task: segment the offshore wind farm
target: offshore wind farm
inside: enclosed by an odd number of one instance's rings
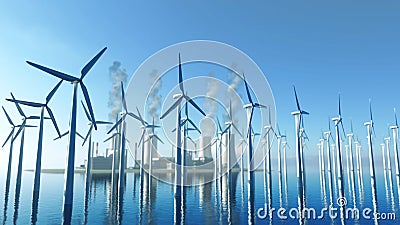
[[[194,98],[186,94],[193,90],[193,84],[185,85],[184,74],[180,51],[177,62],[178,71],[177,82],[178,90],[172,90],[173,101],[171,106],[165,109],[159,108],[160,116],[156,118],[151,114],[145,114],[147,118],[152,116],[152,124],[146,121],[137,106],[136,113],[129,110],[132,100],[126,96],[123,81],[119,84],[120,91],[121,111],[115,115],[116,123],[94,120],[94,110],[90,102],[89,93],[82,81],[84,77],[105,52],[105,47],[83,67],[80,79],[27,60],[28,64],[61,79],[46,97],[45,104],[16,99],[13,94],[5,100],[13,103],[23,118],[21,125],[16,125],[3,106],[3,113],[11,126],[11,131],[3,145],[9,144],[10,150],[5,187],[4,217],[2,222],[7,223],[7,212],[8,198],[11,186],[10,182],[13,145],[21,132],[21,139],[17,180],[15,184],[16,196],[14,211],[17,215],[21,185],[24,133],[25,127],[34,128],[38,126],[25,124],[30,120],[39,118],[39,139],[33,187],[33,192],[30,222],[35,225],[38,220],[41,174],[65,173],[65,185],[62,216],[62,224],[74,224],[73,204],[80,200],[74,197],[74,176],[83,176],[85,217],[84,224],[90,224],[88,218],[90,197],[97,185],[92,182],[101,179],[111,182],[106,186],[108,199],[101,204],[108,205],[109,209],[107,223],[123,224],[123,215],[130,213],[123,209],[125,193],[129,191],[127,182],[134,180],[133,189],[139,188],[139,217],[136,223],[143,223],[142,213],[145,197],[156,195],[153,186],[162,182],[173,187],[173,199],[170,203],[173,207],[171,222],[178,224],[192,223],[186,219],[191,216],[186,203],[190,189],[207,188],[210,196],[215,194],[216,204],[228,204],[227,221],[224,220],[223,212],[219,212],[220,220],[210,220],[214,223],[240,223],[255,224],[259,220],[275,221],[274,214],[276,198],[279,198],[279,209],[284,211],[277,215],[291,218],[293,223],[305,224],[319,219],[325,221],[329,218],[333,223],[350,224],[369,220],[362,210],[362,217],[358,207],[371,205],[370,212],[375,223],[382,219],[376,215],[383,215],[385,219],[396,220],[396,207],[400,189],[398,170],[399,164],[397,142],[398,124],[396,111],[394,110],[394,125],[387,128],[393,130],[381,145],[383,166],[378,169],[383,170],[387,201],[393,206],[392,211],[379,213],[378,206],[377,182],[373,140],[375,132],[371,99],[369,103],[369,120],[363,124],[367,129],[366,151],[360,152],[360,141],[353,139],[353,126],[351,122],[351,132],[347,135],[343,122],[340,94],[338,104],[338,116],[331,119],[328,128],[316,144],[318,148],[318,165],[309,165],[305,160],[305,151],[310,151],[309,140],[306,130],[305,116],[310,114],[301,107],[299,97],[294,85],[293,94],[295,111],[291,113],[294,117],[295,138],[293,142],[286,138],[272,120],[274,108],[261,104],[257,94],[248,82],[244,73],[240,74],[235,70],[229,71],[239,78],[243,86],[245,97],[241,100],[243,107],[232,110],[232,103],[239,100],[228,98],[227,108],[210,95]],[[43,121],[50,118],[59,136],[54,141],[66,135],[69,139],[66,170],[41,170],[43,139]],[[72,110],[69,130],[61,135],[53,112],[48,104],[64,80],[74,83]],[[95,157],[93,153],[95,143],[92,139],[92,132],[97,130],[97,125],[110,125],[105,142],[110,142],[110,146],[104,156],[99,156],[98,146]],[[77,84],[81,85],[85,102],[80,101],[89,126],[85,138],[76,131],[77,92]],[[82,147],[88,142],[87,157],[84,165],[76,167],[74,161],[74,153],[76,146],[76,136],[83,138]],[[242,201],[247,201],[247,212],[232,217],[231,201],[236,198],[237,185],[242,191]],[[309,192],[309,184],[321,192],[320,201],[330,208],[310,209]],[[169,142],[171,149],[168,155],[159,149],[167,145],[162,139],[169,136],[155,131],[156,128],[175,135],[175,142]],[[162,121],[175,111],[175,126],[170,129],[157,125],[155,121]],[[40,117],[34,116],[27,117],[21,108],[25,106],[41,108]],[[297,207],[292,207],[289,214],[285,214],[284,205],[291,206],[294,202],[289,201],[289,193],[297,195]],[[294,158],[295,166],[287,167],[287,145],[292,142],[293,150],[289,154]],[[209,108],[210,103],[222,106],[222,116],[217,113],[210,114]],[[255,112],[266,108],[266,124],[256,127],[252,121],[263,122],[262,114]],[[272,148],[277,148],[277,169],[272,167]],[[174,46],[173,48],[185,50],[187,45],[205,44],[201,41]],[[263,194],[264,204],[256,209],[256,195]],[[369,180],[363,171],[362,161],[368,159]],[[139,132],[134,136],[127,128],[133,124]],[[245,111],[245,123],[240,123],[239,111]],[[189,116],[189,106],[193,107],[197,117]],[[257,186],[257,173],[263,177],[263,182]],[[200,101],[210,101],[202,107],[198,106]],[[365,192],[364,183],[371,189],[371,193]],[[288,177],[294,178],[291,186],[288,186]],[[395,171],[391,171],[391,161],[395,162]],[[132,150],[129,139],[136,141]],[[242,181],[239,186],[237,179],[240,173]],[[128,169],[129,155],[133,164]],[[365,195],[371,197],[369,202],[364,200]],[[196,131],[197,137],[192,136],[190,131]],[[318,178],[307,179],[307,174]],[[226,92],[232,91],[232,86],[228,86]],[[129,88],[130,93],[135,92],[136,88]],[[390,149],[390,140],[393,140],[393,149]],[[188,141],[194,144],[194,148],[189,147]],[[274,194],[275,188],[279,189],[278,195]],[[212,42],[213,47],[222,43]],[[14,223],[19,220],[14,214]],[[356,147],[356,153],[352,149],[354,143]],[[262,149],[256,155],[259,145]],[[49,117],[44,116],[45,109]],[[237,136],[241,140],[238,146]],[[285,167],[282,175],[282,163]],[[222,89],[219,85],[211,86]],[[279,181],[277,186],[273,180]],[[247,191],[247,199],[243,196]],[[261,156],[261,160],[254,159]],[[139,183],[135,183],[137,176]],[[167,79],[162,76],[158,79]],[[397,182],[393,183],[394,176]],[[222,127],[220,119],[224,122]],[[390,156],[391,151],[395,157]],[[241,220],[247,218],[246,222]]]
[[[73,3],[54,3],[45,7],[39,4],[4,3],[9,12],[0,13],[0,26],[5,32],[0,38],[0,62],[3,74],[0,84],[1,106],[0,131],[0,220],[2,224],[320,224],[398,224],[400,212],[400,170],[398,109],[399,31],[397,21],[400,4],[394,2],[355,4],[309,2],[285,4],[279,3],[177,3],[172,1],[155,6],[144,3],[120,3],[119,7],[99,5],[93,10],[85,10],[94,5],[83,2],[78,13]]]

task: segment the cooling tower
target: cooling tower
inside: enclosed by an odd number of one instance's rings
[[[228,151],[229,149],[230,161],[230,167],[234,167],[232,166],[235,165],[237,161],[235,147],[235,138],[234,134],[229,134],[227,131],[222,137],[222,166],[225,167],[227,166],[228,160]],[[231,136],[230,137],[228,140],[228,136]]]
[[[199,143],[199,148],[197,149],[198,157],[201,158],[212,158],[211,149],[211,137],[207,136],[200,136]]]

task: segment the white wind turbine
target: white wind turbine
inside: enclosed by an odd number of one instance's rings
[[[369,121],[363,124],[367,127],[368,136],[367,137],[368,141],[369,153],[369,159],[370,173],[371,181],[372,193],[372,197],[373,203],[376,203],[377,202],[376,198],[376,194],[375,192],[376,188],[375,177],[375,172],[374,157],[372,143],[372,131],[374,131],[374,126],[372,112],[371,100],[370,103],[370,121]]]
[[[399,129],[396,112],[396,109],[394,109],[395,121],[395,125],[391,126],[390,129],[392,130],[393,148],[395,165],[395,169],[397,185],[399,190],[400,190],[400,166],[399,162],[398,143],[398,129]],[[399,192],[400,194],[400,191]]]
[[[88,140],[88,145],[87,160],[85,174],[85,188],[88,189],[89,185],[90,178],[92,165],[91,160],[92,162],[92,133],[94,125],[94,124],[91,120],[90,114],[89,113],[86,108],[83,102],[81,101],[82,106],[84,110],[86,116],[89,122],[88,121],[89,129],[87,135],[86,135],[82,144],[82,146],[84,145],[87,140]],[[112,124],[111,122],[103,121],[96,121],[95,123],[99,125],[108,125]]]
[[[16,183],[17,188],[21,186],[22,172],[23,153],[24,148],[25,132],[25,128],[28,127],[38,127],[36,126],[26,125],[26,121],[32,119],[40,119],[40,117],[38,116],[29,116],[27,117],[21,108],[18,103],[15,103],[16,107],[20,114],[23,118],[23,122],[20,126],[19,129],[16,134],[13,138],[12,143],[17,138],[20,133],[21,133],[21,137],[20,150],[19,154],[18,167]],[[15,100],[15,98],[13,94],[11,92],[12,99]],[[9,119],[9,117],[6,118]]]
[[[180,109],[182,100],[185,99],[193,106],[203,115],[206,116],[206,115],[200,107],[186,94],[184,90],[182,70],[180,54],[179,55],[179,74],[178,74],[180,93],[173,96],[175,100],[171,107],[166,110],[164,114],[159,119],[164,119],[168,115],[175,109],[177,109],[176,128],[177,132],[176,133],[176,155],[175,164],[176,162],[175,171],[175,187],[174,194],[176,201],[181,195],[181,188],[177,186],[183,185],[181,179],[183,178],[182,174],[185,161],[182,164],[182,154],[181,139],[182,141],[181,134],[181,114]]]
[[[121,117],[111,128],[108,132],[107,134],[111,133],[111,132],[119,126],[121,126],[121,139],[119,153],[119,178],[118,183],[119,193],[121,196],[124,190],[125,165],[126,135],[126,118],[128,115],[133,118],[140,121],[142,120],[136,115],[131,112],[128,111],[127,104],[125,98],[125,94],[122,80],[121,82],[121,91],[122,109],[121,114],[120,112]],[[94,121],[93,120],[93,124],[96,130],[96,122]]]
[[[32,62],[27,61],[28,64],[34,67],[52,75],[61,79],[72,83],[73,85],[72,101],[70,122],[69,127],[69,142],[67,151],[67,166],[65,172],[65,185],[64,189],[63,210],[63,219],[66,223],[70,222],[72,214],[73,196],[74,177],[75,157],[76,126],[78,85],[80,85],[83,94],[91,116],[91,119],[94,124],[94,127],[97,131],[97,127],[92,107],[87,89],[83,82],[83,79],[105,51],[108,48],[104,48],[96,55],[85,65],[81,71],[81,74],[79,78],[42,66]]]
[[[302,147],[300,135],[300,131],[303,118],[302,119],[303,115],[308,115],[309,113],[301,109],[298,99],[295,87],[293,86],[296,101],[297,109],[299,111],[292,112],[292,115],[295,116],[295,123],[296,137],[295,136],[296,143],[296,165],[297,177],[298,197],[298,201],[299,209],[302,209],[304,206],[304,183],[302,171],[303,166],[302,155]]]
[[[344,134],[345,134],[343,125],[342,120],[341,112],[340,95],[339,96],[339,97],[338,117],[332,118],[332,119],[335,123],[336,135],[336,139],[337,155],[336,153],[337,159],[336,158],[337,168],[337,182],[339,189],[339,198],[341,199],[345,197],[344,194],[344,190],[343,171],[342,158],[341,141],[340,132],[339,125],[341,125]]]

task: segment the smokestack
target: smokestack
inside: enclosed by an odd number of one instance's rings
[[[114,61],[112,66],[109,67],[109,78],[112,84],[112,88],[109,92],[109,97],[108,106],[110,109],[109,115],[108,116],[110,121],[115,121],[116,115],[120,113],[122,107],[121,96],[120,83],[121,81],[125,83],[127,82],[127,74],[125,70],[120,68],[121,64],[119,61]]]

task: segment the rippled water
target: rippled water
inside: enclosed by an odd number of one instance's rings
[[[146,178],[141,189],[139,173],[127,173],[126,178],[126,187],[120,203],[116,202],[112,203],[110,195],[110,177],[96,176],[92,177],[90,192],[87,203],[85,201],[84,174],[75,174],[74,200],[72,220],[72,224],[174,224],[174,216],[179,210],[174,210],[174,186],[153,179],[151,188]],[[259,171],[255,173],[255,190],[254,203],[248,203],[247,182],[247,173],[243,173],[243,182],[241,172],[231,174],[232,182],[230,188],[225,176],[220,192],[219,182],[214,182],[199,186],[187,187],[184,195],[182,219],[185,224],[246,224],[253,220],[257,224],[299,224],[299,220],[289,218],[285,220],[281,219],[274,212],[272,220],[268,217],[263,219],[257,217],[258,208],[263,208],[268,199],[264,190],[264,179],[263,172]],[[23,172],[23,182],[19,198],[16,196],[15,183],[11,182],[8,198],[4,185],[5,176],[0,182],[0,205],[3,211],[0,216],[1,224],[32,224],[32,195],[33,173],[29,172]],[[40,197],[38,203],[36,224],[62,224],[62,210],[64,175],[43,173],[42,178]],[[287,192],[285,188],[284,181],[280,186],[277,171],[272,172],[272,207],[277,209],[282,207],[288,210],[298,207],[296,177],[294,173],[288,173]],[[394,213],[399,216],[399,201],[395,177],[393,177],[394,192],[390,191],[389,185],[385,183],[383,176],[377,176],[377,212],[384,213]],[[321,186],[319,171],[307,171],[306,202],[307,208],[315,208],[318,215],[322,208],[330,205],[329,194],[325,198]],[[363,182],[363,191],[359,191],[361,187],[356,186],[356,197],[355,202],[345,180],[345,194],[347,198],[347,208],[354,207],[354,201],[359,209],[369,208],[373,209],[371,189],[369,179],[365,174]],[[343,221],[339,219],[331,219],[326,212],[325,217],[321,219],[307,219],[304,224],[398,224],[400,220],[367,220],[361,216],[360,220],[347,219]],[[254,218],[249,218],[248,207],[253,206],[255,210]],[[338,195],[337,190],[333,197],[333,206],[337,207],[336,199]],[[325,190],[329,190],[327,182]]]

